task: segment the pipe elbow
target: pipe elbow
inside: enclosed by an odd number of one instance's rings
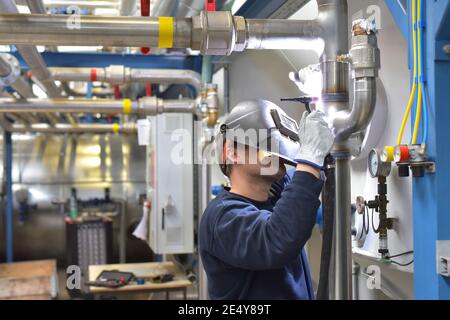
[[[376,102],[376,78],[363,78],[354,80],[354,90],[352,107],[350,112],[338,112],[333,121],[333,126],[335,133],[336,141],[343,141],[349,138],[352,134],[360,132],[367,128],[371,121],[374,113]]]

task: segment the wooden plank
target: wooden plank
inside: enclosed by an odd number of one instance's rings
[[[0,264],[0,299],[14,299],[26,296],[44,296],[48,299],[56,295],[56,289],[57,269],[55,260],[44,260],[42,261],[21,262],[9,264]]]

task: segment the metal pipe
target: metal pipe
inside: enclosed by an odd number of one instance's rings
[[[118,113],[147,115],[149,116],[164,113],[195,113],[196,109],[196,104],[194,100],[185,99],[175,100],[164,100],[154,97],[146,97],[136,101],[124,100],[102,99],[29,99],[25,101],[19,101],[12,99],[0,99],[0,113],[7,113],[9,112],[22,113],[34,112],[39,113],[50,113],[54,112],[71,113],[98,113],[105,114]]]
[[[351,234],[351,181],[350,154],[338,155],[333,155],[336,159],[336,199],[335,210],[336,214],[335,225],[335,297],[338,300],[352,300],[352,257]]]
[[[353,261],[352,268],[353,288],[352,286],[353,294],[353,300],[357,301],[358,299],[359,301],[359,280],[360,266],[357,262]]]
[[[121,16],[134,16],[137,10],[137,0],[121,0],[120,3],[119,11]],[[31,1],[33,0],[28,0]]]
[[[267,19],[246,19],[247,36],[246,49],[284,49],[307,50],[313,50],[319,54],[323,51],[324,43],[321,37],[323,36],[322,28],[316,20],[307,20],[309,21],[297,20]]]
[[[10,132],[5,131],[3,136],[4,138],[4,169],[5,193],[6,197],[5,206],[5,232],[6,260],[7,263],[13,263],[13,254],[14,242],[13,244],[14,224],[13,198],[12,181],[13,150],[12,141],[12,136]],[[7,121],[6,118],[2,120]]]
[[[111,66],[107,68],[49,68],[52,79],[65,82],[68,81],[79,81],[81,82],[94,81],[115,83],[144,82],[142,83],[151,82],[157,84],[187,84],[193,86],[199,93],[201,88],[201,79],[199,74],[191,70],[150,69],[136,69],[126,68],[122,66]]]
[[[36,124],[28,125],[16,124],[2,125],[5,131],[16,133],[40,133],[63,134],[71,133],[76,134],[104,134],[108,133],[127,134],[135,134],[137,130],[135,123],[115,124],[77,124],[73,125],[64,123],[65,124],[56,124],[53,126],[41,123]]]
[[[21,113],[33,112],[40,113],[62,112],[63,113],[83,113],[90,112],[106,114],[116,113],[120,113],[124,112],[124,101],[120,100],[104,99],[98,99],[94,100],[86,99],[75,99],[71,100],[63,99],[37,99],[33,98],[25,101],[19,101],[11,99],[0,99],[0,113],[12,112]],[[133,102],[131,105],[130,113],[137,113],[138,109],[137,106],[137,102]]]
[[[254,20],[241,17],[234,17],[228,12],[203,12],[200,16],[189,18],[174,18],[173,23],[173,48],[190,48],[201,51],[206,55],[227,55],[235,51],[242,51],[246,49],[310,49],[320,53],[324,45],[322,38],[326,37],[328,30],[324,29],[317,21],[278,20]],[[26,15],[0,15],[0,44],[66,45],[77,46],[152,47],[158,47],[160,33],[159,18],[137,17],[114,17],[80,16],[77,28],[68,28],[68,17],[63,15]]]
[[[119,7],[119,3],[116,1],[75,1],[59,0],[61,1],[53,0],[44,0],[44,5],[49,8],[58,8],[65,7],[74,6],[84,9],[82,8],[91,9],[116,9]]]
[[[24,98],[29,98],[34,97],[31,85],[21,75],[20,65],[17,59],[13,56],[5,53],[6,54],[0,54],[0,75],[1,81],[3,86],[10,86],[14,89]]]
[[[353,106],[350,113],[336,113],[336,114],[333,120],[333,129],[334,127],[337,142],[341,142],[346,140],[353,134],[361,131],[367,128],[371,121],[375,110],[376,100],[376,78],[362,78],[354,80]]]
[[[44,4],[42,0],[27,0],[25,1],[30,10],[31,13],[45,14],[46,12],[46,10]]]
[[[47,14],[47,12],[44,4],[42,0],[25,0],[26,5],[29,7],[31,13],[38,14]],[[56,46],[49,46],[45,48],[47,49],[46,50],[53,52],[57,52],[58,50]]]
[[[168,16],[175,16],[178,4],[178,0],[158,0],[154,5],[151,12],[151,17]]]
[[[28,82],[24,77],[19,77],[11,86],[21,97],[26,99],[30,98],[35,97],[34,93],[32,88]]]
[[[198,221],[200,225],[202,215],[206,209],[211,200],[211,165],[209,162],[209,156],[211,152],[210,148],[212,148],[214,144],[214,135],[211,129],[207,128],[203,133],[203,141],[200,147],[202,152],[202,157],[200,177],[200,190],[199,194],[200,200],[200,206],[198,216]],[[200,255],[199,256],[198,272],[199,274],[199,300],[208,300],[208,293],[207,276],[205,271],[203,265]],[[210,137],[208,140],[208,136]]]
[[[30,43],[24,43],[24,45],[21,45],[13,41],[9,44],[17,44],[17,48],[19,52],[28,65],[30,70],[33,74],[42,84],[45,90],[50,97],[62,97],[61,90],[53,81],[49,81],[50,75],[45,62],[35,46],[27,45]],[[10,13],[14,15],[17,14],[19,16],[17,7],[13,0],[4,0],[0,2],[0,11]],[[46,116],[51,124],[58,122],[58,118],[52,114],[47,114]]]
[[[200,93],[201,87],[201,77],[197,72],[189,70],[176,70],[154,69],[131,69],[130,78],[130,82],[147,82],[149,81],[156,84],[187,84],[193,86],[197,91],[197,93]]]
[[[205,0],[180,0],[178,6],[176,10],[176,16],[179,17],[190,17],[198,15],[205,7]]]
[[[126,263],[126,222],[127,224],[126,217],[126,211],[127,204],[126,200],[120,199],[113,199],[113,202],[120,206],[120,221],[119,242],[119,262],[122,263]]]
[[[101,46],[124,47],[141,47],[145,46],[158,47],[159,41],[159,18],[135,17],[79,16],[79,28],[68,29],[69,16],[63,15],[57,15],[13,14],[9,15],[1,14],[0,19],[0,42],[11,44],[53,45],[68,46]],[[174,19],[174,48],[190,48],[192,24],[191,19]]]

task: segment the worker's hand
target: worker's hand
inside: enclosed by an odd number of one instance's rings
[[[324,119],[324,114],[319,111],[315,111],[312,113],[305,112],[300,123],[299,131],[299,135],[301,147],[297,155],[296,160],[298,163],[310,165],[318,169],[322,169],[324,165],[325,159],[331,150],[334,143],[334,136],[326,121]]]

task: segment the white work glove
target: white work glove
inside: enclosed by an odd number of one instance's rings
[[[299,127],[299,135],[301,147],[295,159],[297,163],[304,163],[315,167],[319,169],[323,169],[325,159],[331,150],[334,144],[334,136],[326,121],[324,119],[324,114],[319,111],[315,111],[310,114],[307,112],[304,113]]]

